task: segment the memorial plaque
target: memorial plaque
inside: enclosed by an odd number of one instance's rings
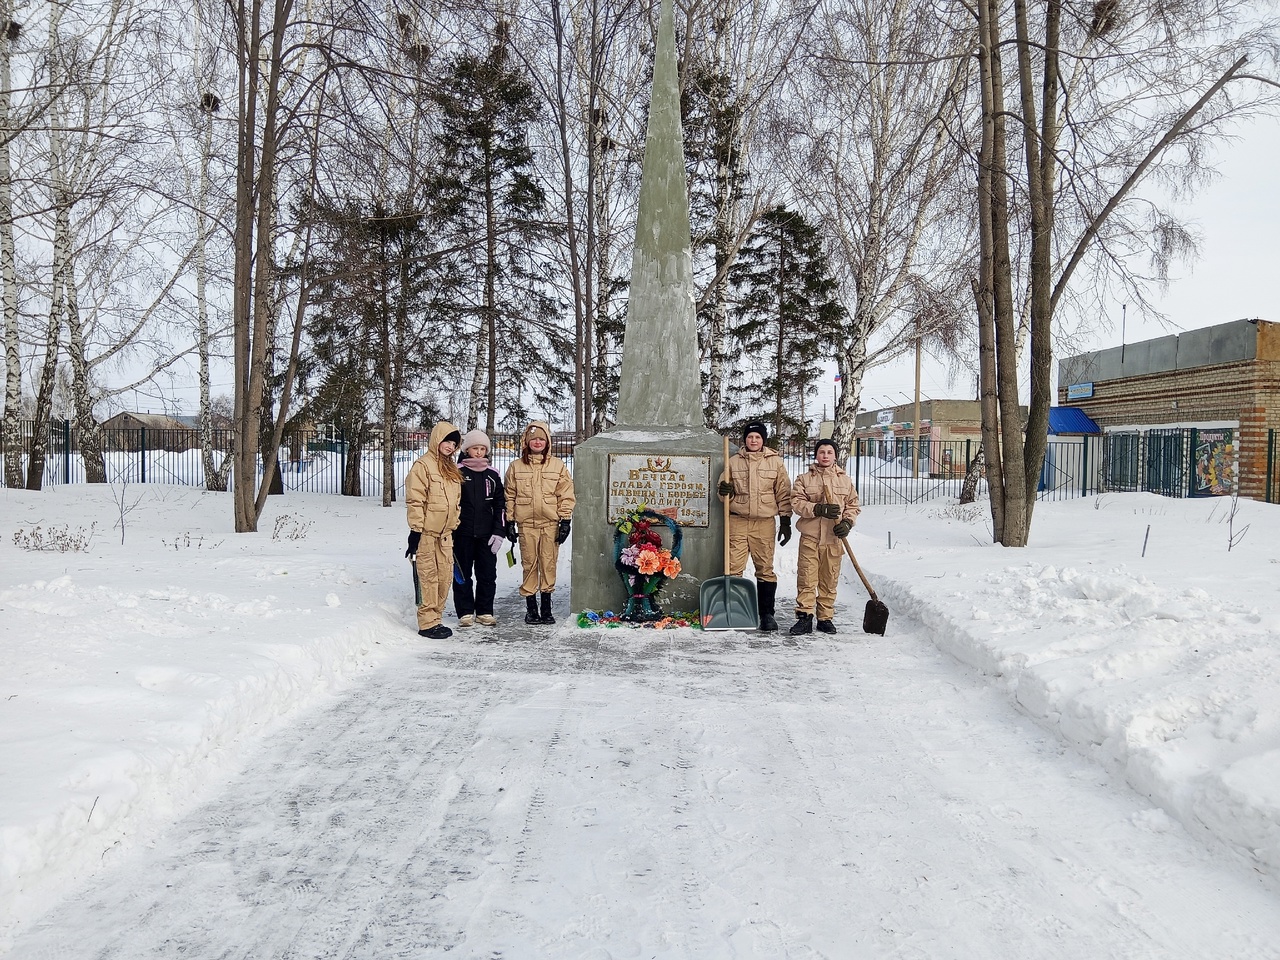
[[[608,465],[608,517],[612,524],[642,504],[651,510],[669,517],[682,526],[707,527],[710,521],[711,458],[706,456],[676,456],[610,453]]]

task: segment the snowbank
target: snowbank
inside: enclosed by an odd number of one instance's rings
[[[882,596],[895,612],[920,618],[941,648],[999,681],[1021,708],[1072,746],[1105,766],[1194,832],[1223,842],[1272,873],[1280,873],[1280,613],[1276,588],[1280,506],[1238,501],[1234,518],[1230,500],[1168,500],[1145,493],[1039,505],[1034,520],[1032,546],[1017,551],[983,543],[988,517],[952,506],[935,510],[933,529],[918,528],[924,512],[873,514],[861,528],[884,527],[884,549],[867,550],[867,563],[883,573]],[[894,550],[888,550],[888,530],[894,529]]]

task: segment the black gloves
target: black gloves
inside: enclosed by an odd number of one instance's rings
[[[564,543],[570,534],[571,526],[571,521],[568,519],[561,519],[558,523],[557,531],[555,541],[557,545]]]
[[[517,525],[515,521],[508,521],[505,528],[505,535],[508,540],[514,544],[518,542],[518,538]]]
[[[731,496],[736,492],[731,481],[723,480],[718,483],[718,494],[722,497],[729,497]]]
[[[835,520],[839,519],[842,511],[839,504],[834,503],[819,503],[814,506],[814,516],[817,517]]]
[[[407,543],[408,547],[405,554],[406,558],[414,557],[417,553],[421,537],[421,533],[416,531],[409,531]]]
[[[782,516],[780,519],[777,542],[781,545],[785,546],[791,538],[792,534],[792,524],[790,516]]]
[[[852,521],[846,519],[840,521],[834,525],[833,532],[837,537],[843,539],[849,534],[853,526]]]

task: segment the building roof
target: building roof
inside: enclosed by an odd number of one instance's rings
[[[1102,434],[1102,429],[1084,411],[1077,408],[1056,406],[1049,409],[1049,433],[1057,435],[1072,434]]]
[[[188,429],[187,425],[177,419],[161,414],[140,413],[133,411],[122,411],[104,420],[104,425],[113,426],[126,418],[135,422],[144,427],[155,429]]]
[[[1277,360],[1280,325],[1262,320],[1239,320],[1060,359],[1057,382],[1063,386],[1084,384],[1255,359]]]

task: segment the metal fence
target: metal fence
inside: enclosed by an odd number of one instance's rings
[[[969,467],[978,453],[979,443],[975,440],[940,441],[923,438],[918,441],[867,439],[857,442],[845,465],[847,471],[854,477],[862,503],[869,505],[915,503],[941,499],[955,499],[960,496]],[[1069,499],[1098,492],[1096,445],[1076,439],[1059,441],[1051,439],[1047,444],[1046,455],[1037,486],[1037,498],[1043,500]],[[792,474],[808,468],[808,460],[798,458],[788,464]],[[985,474],[979,474],[976,493],[980,497],[986,496]]]
[[[319,429],[286,433],[276,458],[283,488],[288,491],[382,497],[384,441],[380,433],[354,445],[340,431]],[[107,483],[152,483],[199,487],[206,487],[206,469],[198,429],[133,427],[101,429],[101,441]],[[41,486],[86,483],[86,470],[78,436],[69,421],[54,421],[49,428]],[[393,440],[392,457],[396,499],[402,497],[405,479],[412,463],[427,450],[429,431],[398,429]],[[518,455],[519,434],[493,434],[490,461],[501,474]],[[218,428],[212,434],[212,466],[218,471],[231,450],[233,430]],[[23,423],[22,469],[25,477],[32,447],[33,422]],[[553,436],[552,453],[570,460],[574,441]],[[261,480],[263,464],[260,457],[257,477]],[[0,456],[5,452],[0,439]]]
[[[1231,428],[1177,428],[1107,433],[1103,443],[1103,490],[1122,492],[1150,492],[1176,498],[1229,495],[1238,491],[1240,481],[1236,431]],[[1266,502],[1271,502],[1275,488],[1275,430],[1268,431],[1268,451],[1266,475],[1262,478]]]
[[[1264,500],[1268,503],[1280,502],[1280,476],[1276,476],[1280,471],[1280,440],[1275,429],[1269,429],[1267,441],[1266,474]]]
[[[922,438],[917,446],[911,441],[859,440],[845,462],[865,504],[901,504],[959,497],[968,467],[978,450],[977,440],[937,441]],[[383,486],[383,445],[381,433],[356,446],[335,430],[290,431],[278,452],[278,466],[285,491],[381,497]],[[204,461],[197,429],[103,428],[101,440],[108,483],[154,483],[201,487],[206,485]],[[1050,440],[1037,494],[1042,499],[1065,499],[1099,492],[1098,440]],[[50,425],[42,485],[81,483],[87,481],[76,430],[65,420]],[[414,460],[427,450],[428,432],[404,429],[396,431],[392,452],[395,498],[402,498],[405,477]],[[792,478],[810,467],[814,441],[784,441],[780,450]],[[518,455],[518,434],[492,434],[491,464],[501,474]],[[212,440],[214,469],[218,469],[231,448],[232,430],[215,428]],[[572,464],[574,440],[556,435],[551,451]],[[25,471],[32,440],[32,426],[28,421],[24,430],[23,461]],[[985,481],[979,480],[977,494],[985,497]],[[1122,474],[1130,467],[1115,464]]]

